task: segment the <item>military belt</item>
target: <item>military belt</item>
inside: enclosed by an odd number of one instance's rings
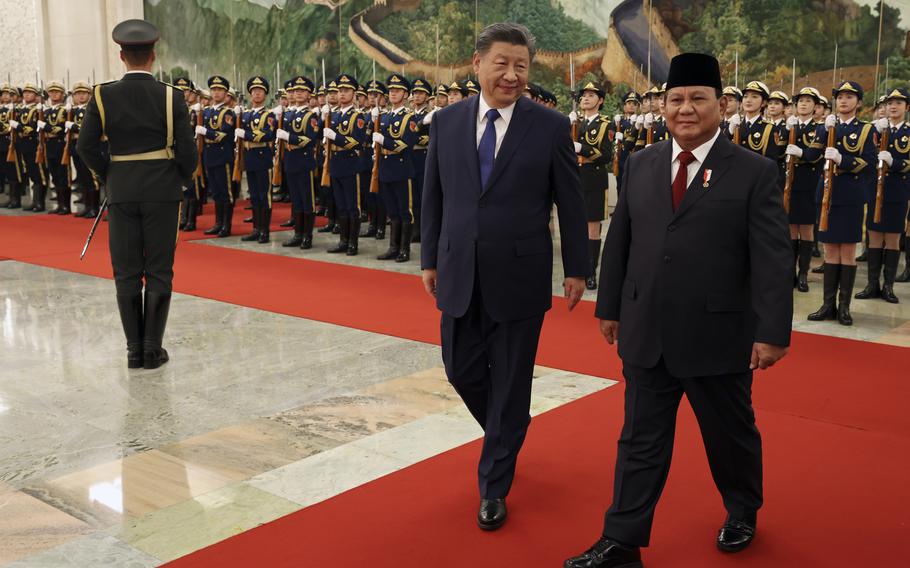
[[[158,160],[169,160],[174,159],[174,152],[168,148],[135,154],[121,155],[111,155],[110,158],[111,162],[135,161]]]
[[[244,142],[244,149],[253,149],[267,147],[269,143],[263,142]]]

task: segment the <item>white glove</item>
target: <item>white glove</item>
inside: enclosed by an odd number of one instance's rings
[[[799,146],[792,144],[788,144],[785,151],[787,155],[798,157],[802,157],[803,151]]]
[[[196,112],[198,112],[202,110],[201,103],[198,102],[192,105],[191,104],[190,110]]]
[[[794,115],[787,118],[786,125],[789,129],[791,129],[798,126],[799,122],[799,121],[798,117]]]
[[[245,139],[245,130],[241,128],[236,128],[234,132],[235,139]]]
[[[643,127],[644,121],[644,116],[642,115],[636,115],[635,120],[635,125],[637,129],[641,129]]]
[[[575,153],[577,154],[581,152],[582,147],[581,143],[577,142],[573,142]]]
[[[372,136],[372,141],[381,145],[385,144],[384,143],[384,137],[382,134],[378,133],[373,133]]]
[[[825,128],[832,128],[836,127],[837,121],[837,120],[834,114],[829,114],[825,119]]]
[[[280,140],[289,141],[289,132],[283,129],[277,129],[276,133],[276,137]]]
[[[431,112],[426,115],[422,120],[422,124],[426,125],[430,125],[433,119],[433,116],[437,110],[437,109],[434,108]]]
[[[67,99],[67,101],[65,105],[65,109],[68,113],[69,112],[72,110],[72,104],[71,100]]]
[[[874,124],[879,133],[882,133],[890,127],[889,122],[887,118],[881,118],[876,120]]]
[[[728,124],[728,129],[731,135],[734,134],[741,124],[741,118],[739,114],[735,114],[730,117]]]
[[[331,106],[327,103],[325,104],[324,104],[321,110],[321,114],[323,118],[324,117],[331,112]]]
[[[271,112],[276,115],[280,117],[283,113],[284,112],[284,108],[280,105],[277,106],[271,109]]]
[[[654,117],[653,113],[649,112],[644,116],[643,123],[643,127],[646,129],[650,129],[653,124]]]
[[[893,163],[893,157],[889,151],[881,151],[878,155],[878,159],[886,163],[890,168]]]
[[[619,127],[621,123],[622,119],[622,115],[620,114],[616,114],[614,117],[614,122],[615,126]]]
[[[45,121],[39,120],[37,122],[37,129],[40,130],[44,130],[44,129],[47,124]]]
[[[576,111],[571,111],[568,116],[570,123],[576,123],[578,119],[578,115]]]
[[[378,118],[380,114],[380,109],[376,106],[375,106],[371,109],[370,114],[372,119],[374,120]]]
[[[335,131],[333,129],[329,128],[324,128],[323,131],[323,135],[324,139],[327,139],[333,141],[335,140],[337,135]]]
[[[65,124],[65,129],[67,132],[72,129],[72,127],[76,124],[72,121],[66,121]]]
[[[842,161],[842,155],[837,149],[832,147],[826,148],[824,156],[826,160],[830,160],[839,165]]]
[[[207,128],[203,126],[196,126],[195,129],[195,133],[196,135],[205,136],[207,135]]]
[[[233,110],[235,114],[235,115],[239,117],[242,114],[243,110],[241,106],[240,105],[236,105]]]
[[[622,142],[624,138],[624,136],[622,132],[616,132],[615,137],[615,141],[618,142]]]
[[[10,119],[9,122],[10,127],[17,130],[20,124],[18,121]]]

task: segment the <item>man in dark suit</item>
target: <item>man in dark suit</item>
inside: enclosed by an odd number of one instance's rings
[[[421,260],[424,284],[442,312],[441,325],[442,354],[447,376],[485,433],[478,472],[481,500],[478,523],[483,530],[495,530],[506,520],[505,498],[511,487],[518,455],[528,427],[532,372],[543,318],[552,301],[552,243],[548,225],[553,204],[557,204],[565,275],[564,289],[571,310],[581,298],[588,266],[584,209],[569,122],[566,117],[522,97],[535,51],[533,37],[523,25],[494,23],[479,33],[472,62],[482,93],[437,112],[431,126],[423,194]]]
[[[128,368],[156,368],[167,362],[168,354],[161,346],[170,304],[180,202],[183,196],[182,188],[189,184],[196,165],[197,153],[182,91],[156,80],[150,71],[155,58],[154,45],[160,34],[153,25],[143,20],[127,20],[117,25],[112,32],[113,40],[121,46],[121,58],[128,70],[121,80],[95,86],[83,120],[77,145],[78,154],[99,180],[104,180],[109,196],[109,243],[120,315],[127,341]],[[110,157],[102,153],[102,138],[107,135]],[[142,295],[143,281],[145,286],[144,304]]]
[[[786,354],[790,339],[792,312],[792,250],[774,161],[735,145],[718,130],[725,106],[717,60],[707,55],[690,53],[676,56],[671,63],[666,96],[667,125],[673,138],[633,153],[626,166],[620,198],[606,238],[596,313],[608,344],[618,340],[626,380],[624,425],[619,441],[612,504],[606,514],[602,538],[584,553],[565,562],[566,567],[641,567],[639,547],[648,546],[654,511],[670,466],[677,410],[683,393],[688,397],[699,423],[712,473],[728,515],[717,539],[718,548],[729,553],[741,550],[751,543],[762,498],[761,442],[751,403],[752,370],[768,368]]]

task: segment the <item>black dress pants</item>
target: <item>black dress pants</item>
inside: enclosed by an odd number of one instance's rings
[[[468,409],[484,430],[484,441],[478,469],[479,490],[482,498],[490,499],[503,498],[508,495],[514,477],[518,454],[523,444],[530,421],[531,381],[544,314],[521,320],[501,322],[493,321],[485,309],[478,281],[475,276],[474,292],[466,314],[456,318],[443,313],[441,321],[442,356],[448,379],[465,403]]]
[[[603,535],[629,546],[648,546],[655,508],[666,481],[671,462],[678,406],[684,393],[688,399],[699,424],[713,478],[729,514],[736,519],[748,519],[762,506],[762,463],[761,438],[755,422],[751,399],[752,372],[693,378],[678,378],[669,374],[662,357],[655,368],[642,368],[625,365],[625,418],[619,441],[615,472],[613,502],[605,516]]]
[[[172,292],[173,267],[178,231],[179,201],[169,202],[146,202],[114,203],[110,205],[108,214],[109,228],[109,242],[114,278],[118,295],[133,296],[141,293],[144,281],[147,292],[164,294]]]

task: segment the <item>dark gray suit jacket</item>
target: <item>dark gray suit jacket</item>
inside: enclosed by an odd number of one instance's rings
[[[675,214],[672,210],[671,179],[672,141],[660,142],[630,156],[626,166],[619,201],[610,225],[603,254],[596,317],[619,322],[619,353],[626,364],[652,368],[662,356],[669,371],[677,377],[707,376],[748,371],[753,341],[789,346],[793,311],[792,284],[794,265],[787,220],[777,182],[777,167],[774,161],[738,147],[721,134],[712,147]],[[704,188],[704,170],[712,170],[708,189]]]
[[[476,265],[485,308],[494,321],[511,321],[541,315],[551,307],[553,250],[548,223],[553,203],[557,204],[565,275],[584,278],[588,269],[585,215],[569,121],[565,116],[523,97],[518,100],[486,186],[481,188],[476,138],[476,122],[479,103],[479,95],[436,112],[431,125],[423,192],[421,238],[421,264],[423,269],[437,269],[437,307],[452,317],[460,317],[466,312],[472,296]]]

